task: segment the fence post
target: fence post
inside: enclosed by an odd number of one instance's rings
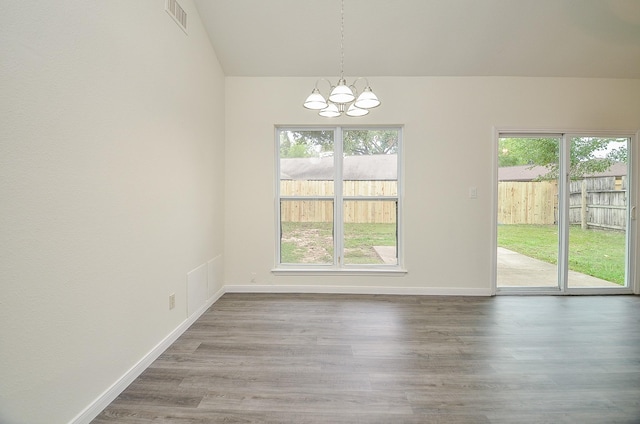
[[[587,180],[585,177],[582,181],[581,194],[581,228],[586,231],[587,227]]]

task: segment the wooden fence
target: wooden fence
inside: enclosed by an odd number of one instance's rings
[[[588,178],[570,182],[570,224],[580,224],[584,229],[591,228],[597,228],[621,230],[626,229],[627,207],[627,177],[617,177]]]
[[[357,181],[343,181],[343,196],[397,196],[397,181],[393,180],[378,180],[366,181],[361,180]],[[330,181],[324,180],[320,181],[292,180],[280,180],[280,194],[283,196],[332,196],[334,193],[334,181]]]
[[[498,183],[498,224],[528,224],[551,225],[557,222],[558,192],[556,181],[524,182],[518,182],[502,181]]]
[[[626,228],[627,177],[600,177],[574,181],[570,182],[569,216],[571,224],[579,224],[586,228],[601,228],[623,230]],[[500,181],[498,185],[498,224],[527,224],[552,225],[558,223],[558,189],[556,181],[540,181],[516,182]],[[344,202],[344,221],[350,223],[396,223],[396,202],[392,200],[353,200]],[[311,200],[297,199],[281,201],[281,217],[283,221],[302,222],[333,222],[333,202],[329,200]],[[281,196],[333,196],[334,181],[316,181],[282,180],[280,190]],[[397,181],[344,181],[343,194],[347,196],[397,196]]]
[[[396,200],[345,200],[344,205],[344,221],[348,223],[396,223]],[[281,200],[281,219],[285,222],[333,222],[333,200],[311,200]],[[334,192],[334,181],[317,181],[281,180],[280,192],[281,196],[332,196]],[[345,181],[343,185],[343,196],[397,196],[397,181]]]
[[[570,224],[578,224],[585,228],[598,228],[620,230],[626,229],[627,198],[627,177],[594,177],[570,182],[569,215]],[[498,224],[536,224],[549,225],[557,223],[558,217],[558,196],[557,183],[552,181],[513,182],[502,181],[498,183]]]

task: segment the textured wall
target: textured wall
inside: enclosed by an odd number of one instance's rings
[[[187,318],[186,273],[222,254],[224,202],[224,76],[191,1],[181,1],[190,17],[188,37],[164,10],[164,1],[91,1],[3,2],[0,22],[0,246],[0,423],[68,423]],[[168,295],[176,292],[176,309],[168,310]]]

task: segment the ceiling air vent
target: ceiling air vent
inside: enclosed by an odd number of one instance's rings
[[[182,29],[187,34],[187,15],[183,8],[179,4],[176,0],[166,0],[165,8],[167,12]]]

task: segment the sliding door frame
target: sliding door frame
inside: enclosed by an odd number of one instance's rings
[[[638,142],[640,132],[624,131],[544,130],[527,130],[508,128],[495,128],[492,143],[493,162],[492,211],[492,276],[492,294],[543,295],[616,294],[640,294],[640,283],[637,272],[639,257],[637,214],[638,190],[640,186],[638,155]],[[528,138],[539,137],[558,137],[560,141],[560,175],[558,181],[558,206],[559,212],[558,233],[558,287],[497,287],[497,223],[498,201],[498,149],[499,139],[504,136]],[[568,171],[570,162],[570,145],[572,137],[595,137],[628,138],[628,173],[627,206],[626,256],[625,265],[626,287],[614,287],[572,288],[568,287],[569,217],[569,199],[567,195],[570,180]]]

